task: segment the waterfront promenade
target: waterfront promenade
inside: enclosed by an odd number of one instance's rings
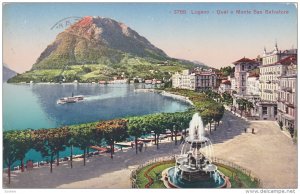
[[[213,143],[214,153],[216,157],[231,161],[252,171],[256,176],[262,180],[264,188],[297,188],[297,147],[288,136],[281,132],[275,122],[271,121],[247,121],[235,116],[230,112],[226,111],[222,120],[222,124],[209,136]],[[12,172],[12,183],[8,187],[15,188],[131,188],[130,177],[130,172],[139,165],[144,163],[153,158],[163,156],[174,154],[179,154],[181,146],[175,146],[173,142],[166,141],[160,144],[160,149],[156,151],[156,146],[147,146],[147,151],[139,152],[136,156],[135,149],[124,150],[116,153],[113,160],[110,159],[109,154],[91,157],[87,159],[87,163],[84,167],[82,159],[77,159],[73,165],[73,169],[71,169],[68,163],[63,163],[53,169],[53,173],[49,173],[49,167],[36,168],[22,173],[18,171]],[[3,173],[4,187],[7,189],[7,173]],[[255,135],[250,132],[253,127],[255,130]],[[247,134],[243,129],[248,128]]]

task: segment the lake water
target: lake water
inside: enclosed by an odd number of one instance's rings
[[[154,93],[135,92],[134,89],[143,87],[146,85],[122,84],[105,85],[93,84],[11,84],[3,83],[3,130],[21,129],[25,129],[29,128],[33,129],[59,127],[60,126],[105,120],[117,118],[163,112],[171,112],[184,111],[190,106],[184,102],[179,101]],[[56,103],[58,99],[64,97],[73,95],[72,94],[77,95],[85,95],[85,100],[81,102],[60,105]],[[39,153],[32,151],[25,157],[31,159],[38,160],[42,159]],[[67,154],[62,153],[62,156]]]

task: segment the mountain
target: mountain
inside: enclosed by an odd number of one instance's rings
[[[3,66],[3,73],[2,71],[3,75],[3,82],[5,82],[9,79],[15,76],[16,75],[18,74],[14,71],[10,69],[4,65]]]
[[[18,75],[8,80],[9,83],[30,82],[72,82],[76,80],[79,82],[89,82],[107,81],[119,78],[128,78],[132,80],[137,78],[148,79],[152,79],[169,80],[172,74],[176,72],[201,66],[207,67],[202,64],[196,64],[190,61],[172,58],[149,42],[146,38],[140,35],[129,27],[124,24],[108,18],[96,17],[87,16],[78,21],[56,36],[56,38],[40,55],[32,67],[30,71]]]
[[[160,60],[164,60],[169,57],[160,49],[151,44],[148,40],[124,24],[108,18],[86,16],[72,25],[64,31],[58,34],[54,42],[48,46],[41,54],[31,69],[55,69],[64,67],[66,65],[93,64],[105,64],[107,65],[119,63],[123,59],[125,55],[130,55],[144,58],[148,58]]]

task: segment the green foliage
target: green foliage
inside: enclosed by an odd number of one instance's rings
[[[226,176],[230,178],[231,186],[231,188],[258,188],[259,186],[259,182],[256,180],[252,180],[251,177],[238,170],[231,168],[231,167],[219,164],[218,165],[218,170],[224,174]]]
[[[221,97],[222,99],[221,100],[224,104],[228,105],[232,105],[233,103],[233,99],[231,95],[229,93],[225,92],[224,92]]]
[[[15,131],[11,130],[13,131],[8,131],[3,133],[3,160],[5,164],[9,167],[17,160],[18,154],[18,149],[21,149],[19,148],[18,147],[18,143],[17,131]]]
[[[226,67],[222,67],[221,66],[220,71],[223,75],[224,76],[232,76],[233,75],[235,71],[235,67],[228,66]]]
[[[159,175],[161,175],[162,171],[170,167],[174,166],[175,162],[176,161],[166,161],[168,162],[164,162],[159,165],[156,164],[158,163],[148,165],[137,172],[137,184],[139,187],[140,188],[145,188],[146,184],[150,181],[145,177],[145,172],[147,172],[150,168],[154,167],[148,174],[153,180],[153,184],[149,186],[151,187],[149,188],[165,188],[165,187],[162,181],[158,178],[161,178],[156,176]]]
[[[147,172],[151,167],[155,166],[148,174],[153,180],[153,184],[149,187],[152,188],[166,188],[161,180],[157,179],[157,174],[161,175],[162,171],[170,167],[174,166],[174,161],[169,161],[171,162],[166,162],[159,165],[158,163],[151,164],[141,169],[137,172],[137,184],[139,188],[145,188],[146,184],[150,181],[145,177],[145,172]],[[260,183],[256,180],[252,180],[250,176],[247,175],[238,170],[232,168],[228,166],[218,164],[218,170],[224,174],[226,176],[230,178],[230,180],[232,188],[258,188]]]
[[[132,79],[137,77],[145,79],[157,79],[161,80],[163,79],[167,80],[170,79],[172,73],[186,69],[188,65],[182,64],[179,62],[173,65],[169,65],[163,66],[157,64],[165,61],[163,61],[137,57],[127,54],[120,54],[119,59],[114,62],[107,62],[107,60],[89,60],[82,62],[77,62],[71,63],[71,61],[60,64],[51,66],[51,64],[41,67],[36,66],[30,71],[17,75],[9,80],[8,79],[8,83],[12,83],[27,82],[34,81],[35,83],[42,82],[59,82],[64,78],[66,82],[72,82],[75,80],[82,82],[98,82],[99,80],[103,80],[107,81],[112,80],[114,76],[119,76],[124,73],[125,77]]]

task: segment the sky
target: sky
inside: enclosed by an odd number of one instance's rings
[[[227,66],[243,57],[254,58],[263,53],[264,46],[269,51],[273,50],[276,41],[280,50],[297,48],[297,9],[295,4],[281,3],[8,3],[3,6],[2,26],[3,30],[3,64],[20,73],[24,72],[30,69],[45,48],[54,41],[56,36],[79,18],[85,16],[95,16],[108,17],[125,24],[146,38],[153,44],[171,57],[190,60],[196,60],[216,68]],[[264,10],[280,10],[281,13],[275,12],[267,14]],[[203,14],[192,14],[202,10]],[[239,14],[238,10],[244,11],[244,14]]]

